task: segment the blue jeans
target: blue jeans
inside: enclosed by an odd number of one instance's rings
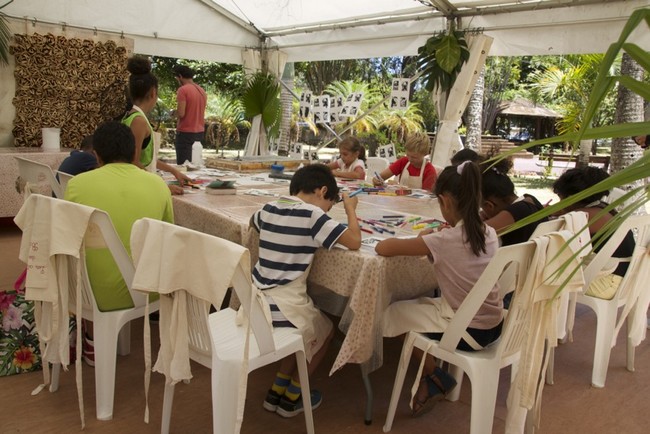
[[[193,133],[185,132],[178,132],[177,130],[175,140],[176,161],[178,165],[182,164],[186,161],[191,161],[192,157],[192,146],[195,141],[203,142],[204,138],[204,132]]]

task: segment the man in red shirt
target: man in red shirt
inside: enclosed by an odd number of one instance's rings
[[[180,86],[177,92],[177,108],[174,113],[178,119],[176,133],[175,144],[177,164],[182,164],[187,160],[191,161],[192,153],[192,146],[195,141],[203,142],[204,138],[204,118],[207,101],[207,95],[204,89],[202,88],[193,81],[194,71],[190,68],[184,65],[175,65],[173,69]]]

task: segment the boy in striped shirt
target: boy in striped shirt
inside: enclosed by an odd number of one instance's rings
[[[323,165],[316,164],[301,168],[294,175],[290,184],[290,195],[268,204],[254,214],[250,222],[260,234],[259,259],[253,271],[253,280],[256,286],[262,290],[271,308],[274,327],[296,327],[302,332],[310,376],[325,354],[333,333],[333,324],[313,303],[307,293],[307,278],[316,250],[320,247],[330,248],[338,243],[352,250],[360,249],[361,236],[355,211],[358,199],[342,195],[348,222],[347,227],[333,220],[326,214],[339,200],[339,192],[336,181],[329,168]],[[284,417],[292,417],[304,411],[294,355],[281,360],[280,368],[263,404],[264,408],[277,413]],[[320,405],[323,396],[317,391],[312,389],[311,403],[313,410]]]

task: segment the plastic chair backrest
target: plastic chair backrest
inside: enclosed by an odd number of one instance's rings
[[[109,215],[104,211],[96,209],[90,219],[85,238],[86,248],[108,248],[127,286],[135,307],[145,306],[146,302],[146,295],[132,289],[132,284],[135,271],[133,263],[126,249],[122,243],[113,225]],[[84,309],[92,309],[95,301],[87,271],[84,256],[82,267],[82,300]],[[70,290],[70,305],[74,304],[76,298],[74,291]]]
[[[635,232],[635,242],[637,247],[646,248],[650,234],[650,215],[644,215],[626,218],[607,241],[584,269],[585,285],[585,289],[596,278],[603,269],[611,264],[610,261],[615,250],[620,244],[629,231]],[[628,295],[617,290],[616,298],[621,298]],[[630,285],[621,285],[621,287],[630,289]],[[629,260],[630,258],[619,258]]]
[[[559,231],[563,229],[565,225],[565,220],[561,217],[556,218],[558,219],[549,220],[538,224],[533,232],[529,238],[531,239],[554,232]]]
[[[47,183],[51,188],[53,194],[58,198],[63,198],[63,191],[59,183],[56,179],[52,170],[48,165],[21,157],[14,157],[18,164],[18,169],[20,177],[29,184],[36,184]],[[31,191],[28,186],[25,190]]]
[[[65,195],[65,190],[66,192],[68,182],[75,176],[73,175],[59,171],[57,171],[57,177],[61,187],[62,194]]]
[[[367,157],[366,162],[367,169],[366,172],[366,179],[371,180],[375,176],[375,172],[380,173],[384,170],[389,166],[389,162],[386,158],[378,157]]]
[[[250,276],[250,270],[245,270],[240,262],[233,278],[232,283],[238,297],[244,310],[244,314],[250,318],[251,328],[256,339],[261,356],[275,351],[272,326],[268,323],[262,306],[257,296],[257,288],[252,284]]]
[[[471,321],[491,290],[497,283],[501,275],[506,268],[514,266],[516,276],[515,283],[515,295],[520,290],[524,283],[536,245],[533,241],[499,248],[497,252],[452,318],[440,342],[440,347],[453,353],[457,345]],[[516,345],[521,345],[520,334],[515,328],[521,328],[522,320],[517,308],[514,313],[509,310],[498,345],[500,354],[509,354]]]

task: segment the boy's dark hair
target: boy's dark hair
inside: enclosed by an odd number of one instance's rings
[[[94,149],[103,164],[107,164],[120,162],[125,163],[132,163],[135,153],[135,140],[130,128],[119,122],[115,121],[109,121],[100,125],[95,131],[93,135],[93,141]]]
[[[151,73],[151,63],[147,57],[141,56],[135,56],[128,59],[127,65],[127,69],[131,74],[129,78],[129,92],[131,101],[143,99],[150,92],[152,88],[158,89],[158,80],[156,76]]]
[[[608,173],[602,169],[596,167],[588,166],[583,168],[576,168],[568,170],[564,173],[554,182],[552,186],[554,193],[566,198],[576,194],[590,187],[595,185],[609,177]],[[609,194],[609,190],[605,190],[594,194],[585,198],[578,202],[585,205],[598,200]]]
[[[478,165],[470,160],[458,166],[447,166],[438,177],[434,187],[436,195],[444,194],[453,196],[457,206],[457,210],[463,221],[463,229],[465,234],[466,240],[470,244],[472,252],[478,257],[481,252],[486,253],[485,231],[485,227],[479,213],[481,202],[481,173]]]
[[[89,152],[93,150],[93,136],[91,133],[90,135],[86,135],[82,140],[81,145],[80,143],[80,148],[82,151]]]
[[[191,79],[193,78],[195,74],[194,70],[193,70],[187,66],[178,64],[173,66],[173,71],[175,75],[179,75],[183,78],[187,79]]]
[[[509,178],[508,173],[512,168],[513,164],[511,159],[505,158],[495,162],[486,162],[481,164],[482,178],[482,191],[483,199],[487,199],[490,197],[495,197],[501,199],[507,198],[515,194],[515,188],[511,179]]]
[[[295,195],[301,192],[303,193],[310,194],[323,186],[327,187],[327,191],[325,195],[325,199],[334,201],[338,199],[339,190],[335,178],[328,166],[320,164],[311,164],[300,169],[295,172],[290,183],[290,195]]]
[[[464,148],[454,154],[451,158],[451,165],[458,165],[466,161],[471,161],[476,163],[480,163],[481,157],[478,153],[473,150],[468,148]]]

